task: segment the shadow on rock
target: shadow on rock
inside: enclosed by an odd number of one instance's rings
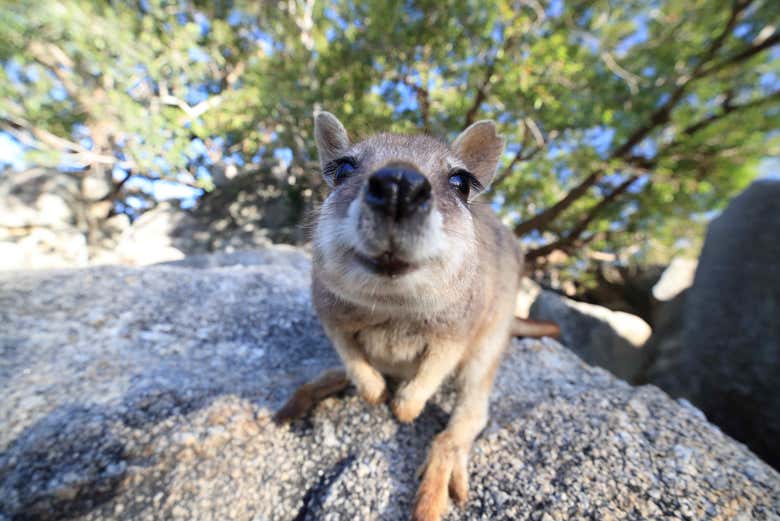
[[[67,406],[56,410],[24,431],[7,449],[0,458],[0,508],[13,519],[64,519],[88,512],[114,496],[126,472],[125,450],[123,442],[112,432],[111,419],[98,408],[83,406]]]
[[[129,465],[144,466],[157,464],[156,457],[144,453],[159,433],[154,426],[175,415],[183,416],[207,406],[223,393],[216,389],[198,389],[174,388],[146,384],[129,391],[118,408],[109,410],[100,406],[68,405],[55,410],[25,430],[0,457],[0,513],[16,520],[55,520],[84,515],[100,508],[121,492]],[[146,484],[158,492],[164,480]]]

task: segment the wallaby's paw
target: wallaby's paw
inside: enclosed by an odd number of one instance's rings
[[[383,403],[387,398],[387,388],[385,380],[380,373],[373,371],[374,372],[361,374],[359,379],[354,382],[360,396],[367,402],[372,405]]]
[[[426,401],[415,396],[411,393],[407,392],[405,388],[400,388],[391,405],[393,412],[399,421],[406,423],[414,421],[420,414],[424,408]]]
[[[459,450],[456,454],[453,468],[449,483],[449,495],[461,508],[467,503],[469,489],[468,480],[468,455],[465,451]]]
[[[453,466],[452,458],[442,452],[437,453],[433,446],[428,457],[422,481],[418,489],[411,521],[439,521],[447,511],[448,505],[448,487]]]
[[[466,503],[468,495],[468,472],[467,468],[468,456],[467,452],[452,445],[447,436],[440,436],[433,443],[428,455],[427,460],[423,466],[422,481],[418,490],[412,517],[412,521],[438,521],[446,514],[449,496],[461,507]]]

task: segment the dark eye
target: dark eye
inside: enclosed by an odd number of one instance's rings
[[[357,168],[355,160],[350,157],[343,157],[332,162],[325,168],[324,172],[325,176],[332,176],[333,182],[336,186],[337,185],[352,174]]]
[[[346,178],[353,173],[356,169],[355,165],[349,161],[345,161],[338,164],[335,171],[334,178],[336,184]]]
[[[449,176],[449,183],[464,199],[468,198],[472,184],[471,175],[464,171],[456,171]]]

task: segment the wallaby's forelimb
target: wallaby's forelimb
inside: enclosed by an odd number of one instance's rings
[[[274,421],[278,424],[286,423],[304,416],[318,403],[324,399],[343,390],[349,386],[350,382],[343,368],[327,369],[315,379],[300,386],[289,400],[274,414]]]
[[[546,336],[554,338],[558,338],[560,334],[560,328],[556,323],[549,321],[525,319],[514,317],[511,327],[511,336],[516,337],[523,337],[538,338]]]

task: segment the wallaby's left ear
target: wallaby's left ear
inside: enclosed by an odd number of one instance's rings
[[[457,155],[466,165],[468,169],[484,187],[488,187],[493,178],[504,147],[504,140],[497,134],[495,123],[491,120],[482,120],[472,124],[461,133],[452,144],[452,148]]]

